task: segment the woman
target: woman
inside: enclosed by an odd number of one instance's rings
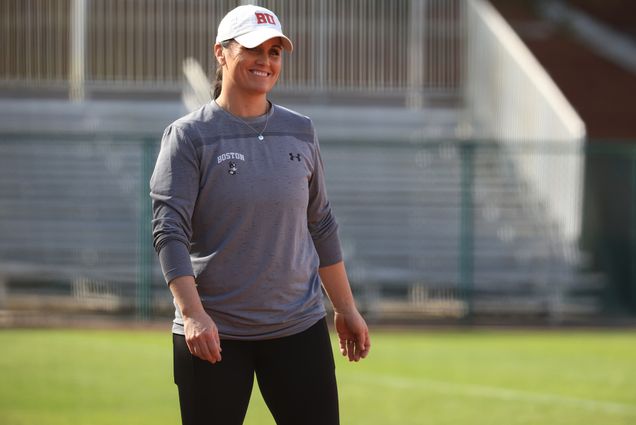
[[[246,4],[230,11],[220,22],[214,51],[219,69],[215,100],[170,125],[164,132],[162,146],[151,181],[154,245],[177,308],[173,328],[175,381],[178,387],[183,424],[242,424],[256,375],[261,392],[277,424],[339,424],[335,370],[322,298],[321,281],[333,305],[341,353],[353,362],[368,356],[370,345],[367,325],[355,307],[342,257],[336,224],[326,194],[318,141],[311,120],[266,100],[280,74],[283,50],[293,51],[292,42],[283,34],[277,16],[268,9]]]

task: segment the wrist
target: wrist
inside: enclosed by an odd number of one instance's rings
[[[354,303],[350,303],[350,304],[335,306],[334,304],[334,313],[340,315],[348,315],[356,311],[357,311],[357,309]]]
[[[197,317],[206,312],[205,311],[202,307],[200,307],[194,306],[196,307],[191,307],[183,308],[181,311],[182,317],[186,320],[192,319]]]

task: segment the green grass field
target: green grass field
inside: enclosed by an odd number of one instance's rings
[[[508,331],[393,332],[380,331],[373,333],[372,356],[359,364],[350,364],[338,356],[337,365],[343,425],[365,424],[506,425],[536,424],[543,425],[636,425],[636,333],[625,331],[571,332],[559,331]],[[171,370],[171,340],[169,331],[41,330],[0,330],[0,425],[120,424],[143,425],[179,424],[177,397]],[[274,425],[256,389],[245,424],[251,425]]]

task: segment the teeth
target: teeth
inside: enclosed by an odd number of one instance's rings
[[[254,71],[256,70],[252,71],[252,73],[258,76],[266,77],[268,74],[268,73],[260,71]]]

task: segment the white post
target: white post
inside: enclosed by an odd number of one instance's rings
[[[320,1],[319,24],[318,49],[318,65],[319,67],[317,73],[318,85],[321,95],[324,94],[327,87],[327,76],[326,67],[328,62],[326,50],[327,48],[327,30],[326,26],[328,17],[327,16],[328,11],[327,8],[327,1]]]
[[[72,0],[71,16],[70,47],[70,57],[69,96],[72,101],[79,102],[85,100],[85,51],[86,29],[86,0]]]
[[[410,0],[409,28],[408,45],[408,67],[407,71],[408,91],[406,101],[407,107],[411,109],[421,109],[423,105],[424,65],[424,38],[426,10],[426,4],[427,0]]]

